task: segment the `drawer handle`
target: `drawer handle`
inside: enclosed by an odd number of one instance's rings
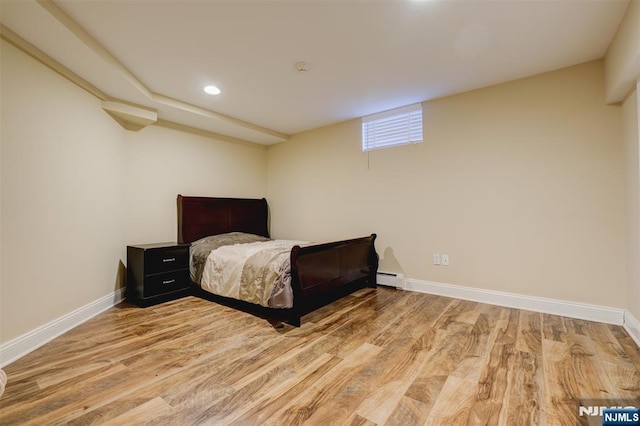
[[[173,258],[168,258],[161,260],[164,262],[162,263],[173,262],[176,260],[175,257]]]
[[[172,280],[164,280],[163,279],[162,284],[170,284],[175,282],[176,280],[174,279],[170,279]]]

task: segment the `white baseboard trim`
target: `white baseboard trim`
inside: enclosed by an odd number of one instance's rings
[[[405,279],[405,290],[420,292],[501,306],[575,318],[617,325],[623,325],[625,321],[625,310],[617,308],[566,301],[490,290],[412,279]]]
[[[1,345],[0,346],[0,368],[5,366],[29,353],[71,329],[79,325],[100,313],[114,306],[124,300],[124,289],[119,289],[114,292],[40,327]]]
[[[624,328],[629,334],[638,346],[640,346],[640,321],[637,319],[627,310],[624,316]]]

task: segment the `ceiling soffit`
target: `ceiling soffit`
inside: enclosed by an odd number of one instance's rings
[[[268,145],[288,140],[289,135],[243,120],[157,93],[151,90],[104,47],[52,0],[38,0],[37,3],[42,7],[80,41],[102,59],[106,66],[116,71],[126,80],[128,84],[150,102],[140,105],[113,97],[51,57],[3,24],[0,24],[0,37],[36,59],[94,96],[103,101],[103,109],[126,129],[136,131],[156,122],[164,126],[186,130],[191,127],[208,136],[231,142],[247,142]],[[175,120],[175,125],[170,124]]]

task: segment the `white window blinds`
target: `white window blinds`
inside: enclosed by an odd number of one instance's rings
[[[414,143],[420,143],[423,139],[422,114],[422,103],[412,105],[368,116],[362,118],[362,149],[364,151]]]

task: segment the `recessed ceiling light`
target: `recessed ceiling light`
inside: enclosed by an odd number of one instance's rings
[[[204,91],[208,94],[213,95],[217,95],[221,93],[220,89],[217,87],[213,85],[209,85],[205,87],[204,86]]]

